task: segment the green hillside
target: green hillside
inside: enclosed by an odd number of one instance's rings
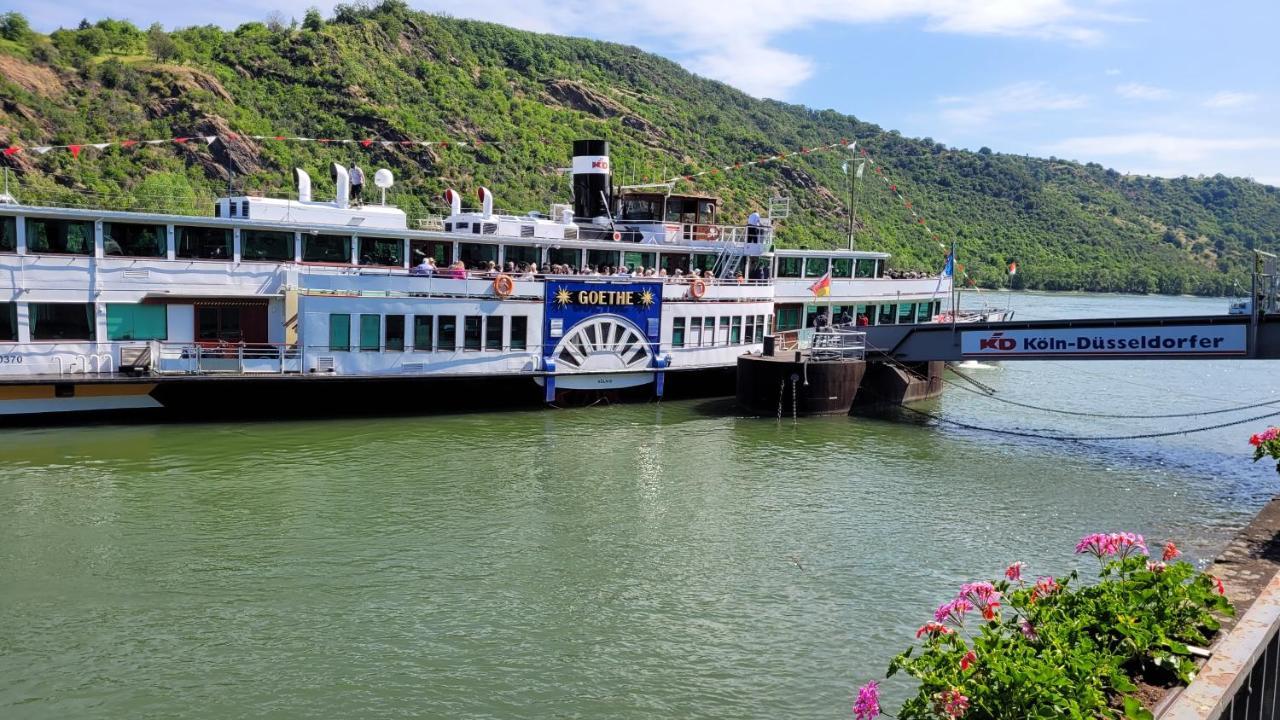
[[[40,36],[14,13],[0,18],[0,147],[232,133],[313,137],[485,141],[479,148],[334,147],[311,143],[241,142],[97,150],[3,156],[22,200],[206,212],[232,170],[238,188],[288,193],[294,165],[310,169],[322,195],[331,159],[393,168],[399,180],[392,199],[413,217],[439,211],[440,192],[449,185],[469,195],[479,183],[493,188],[501,208],[529,211],[568,197],[568,179],[555,171],[567,165],[571,140],[598,136],[611,141],[614,166],[629,179],[681,174],[789,150],[854,138],[877,158],[945,243],[957,237],[969,275],[985,286],[1004,283],[1007,263],[1019,262],[1016,286],[1043,289],[1222,294],[1247,281],[1250,248],[1280,249],[1280,189],[1226,176],[1165,180],[1121,175],[1098,165],[951,149],[927,139],[911,139],[847,115],[752,98],[723,84],[694,76],[671,61],[621,45],[518,31],[501,26],[418,13],[395,0],[376,7],[339,6],[331,20],[310,12],[299,26],[286,21],[246,24],[231,32],[212,27],[146,31],[110,19]],[[741,218],[779,191],[792,197],[793,213],[780,235],[782,244],[815,248],[842,244],[846,190],[841,153],[828,151],[765,167],[710,176],[689,187],[723,196],[729,218]],[[866,182],[859,196],[860,247],[893,252],[895,267],[937,270],[943,252],[881,182]]]

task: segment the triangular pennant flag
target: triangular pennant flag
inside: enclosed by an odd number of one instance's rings
[[[132,147],[139,142],[135,140],[125,140],[120,143],[121,147],[128,148]]]
[[[29,150],[37,154],[42,155],[54,149],[50,146],[37,146],[29,148]]]
[[[390,148],[393,144],[393,142],[389,141],[380,141],[380,144],[385,148]]]
[[[184,144],[188,142],[191,138],[187,137],[178,137],[173,139],[174,144]]]
[[[332,139],[324,138],[320,138],[316,141],[322,144],[327,144],[333,142],[333,140]]]
[[[66,146],[71,153],[74,158],[78,159],[78,157],[82,148],[78,145],[73,144]]]
[[[370,139],[364,139],[366,140],[361,140],[360,143],[363,147],[367,148],[373,144],[373,141]]]
[[[226,138],[230,140],[235,141],[239,139],[238,135],[234,133],[227,133]]]
[[[21,152],[21,148],[17,146],[10,146],[5,148],[3,154],[6,156],[12,156],[17,154]]]
[[[414,144],[414,141],[413,141],[406,140],[399,143],[403,146],[410,146]]]
[[[437,143],[437,144],[442,147],[446,147],[450,144],[446,141],[441,141]]]
[[[429,141],[420,141],[418,144],[424,147],[428,147],[435,144]]]
[[[203,140],[205,141],[207,145],[211,145],[216,139],[217,141],[217,136],[213,135],[208,136],[203,136]]]
[[[468,144],[464,141],[455,141],[453,144],[457,146],[464,147],[468,146],[466,145]]]
[[[148,140],[143,142],[146,144],[153,145],[161,144],[167,142],[164,140]]]
[[[90,145],[90,146],[98,150],[102,150],[110,146],[113,143],[98,143]]]
[[[286,136],[274,136],[273,139],[277,141],[282,141],[286,140]]]

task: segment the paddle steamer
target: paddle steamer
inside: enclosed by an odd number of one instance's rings
[[[743,225],[724,224],[715,198],[673,193],[670,187],[616,188],[612,182],[607,142],[574,143],[572,202],[522,216],[496,212],[492,192],[477,188],[478,207],[464,209],[461,194],[448,191],[449,215],[410,224],[405,212],[382,203],[358,204],[349,197],[346,169],[334,164],[335,199],[313,199],[309,174],[298,169],[296,199],[237,195],[218,200],[211,217],[36,206],[0,197],[0,415],[23,419],[33,415],[167,410],[202,415],[448,408],[564,400],[567,393],[632,391],[660,397],[677,387],[730,391],[737,356],[762,351],[766,336],[812,326],[820,315],[875,324],[929,322],[951,291],[951,277],[890,278],[884,252],[773,249],[775,226],[769,217]],[[829,276],[831,296],[815,300],[811,285]]]

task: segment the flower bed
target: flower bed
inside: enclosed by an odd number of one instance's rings
[[[1096,556],[1100,569],[1097,583],[1084,584],[1076,571],[1064,577],[1041,577],[1032,582],[1024,578],[1024,563],[1010,564],[1003,579],[964,584],[955,597],[936,608],[932,621],[923,624],[915,635],[922,645],[908,649],[889,664],[888,677],[902,671],[919,681],[918,693],[906,700],[896,717],[904,719],[1151,718],[1138,695],[1138,683],[1188,682],[1196,671],[1189,646],[1205,645],[1220,626],[1217,616],[1233,614],[1221,580],[1177,559],[1180,554],[1172,542],[1165,545],[1160,561],[1149,558],[1143,537],[1132,532],[1088,535],[1077,544],[1076,552]],[[853,708],[856,720],[869,720],[880,714],[878,684],[874,680],[861,688]]]

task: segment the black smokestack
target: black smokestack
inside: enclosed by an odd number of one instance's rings
[[[608,215],[608,205],[611,201],[611,173],[608,142],[603,140],[577,140],[573,146],[573,183],[574,215],[578,218],[593,218]]]

